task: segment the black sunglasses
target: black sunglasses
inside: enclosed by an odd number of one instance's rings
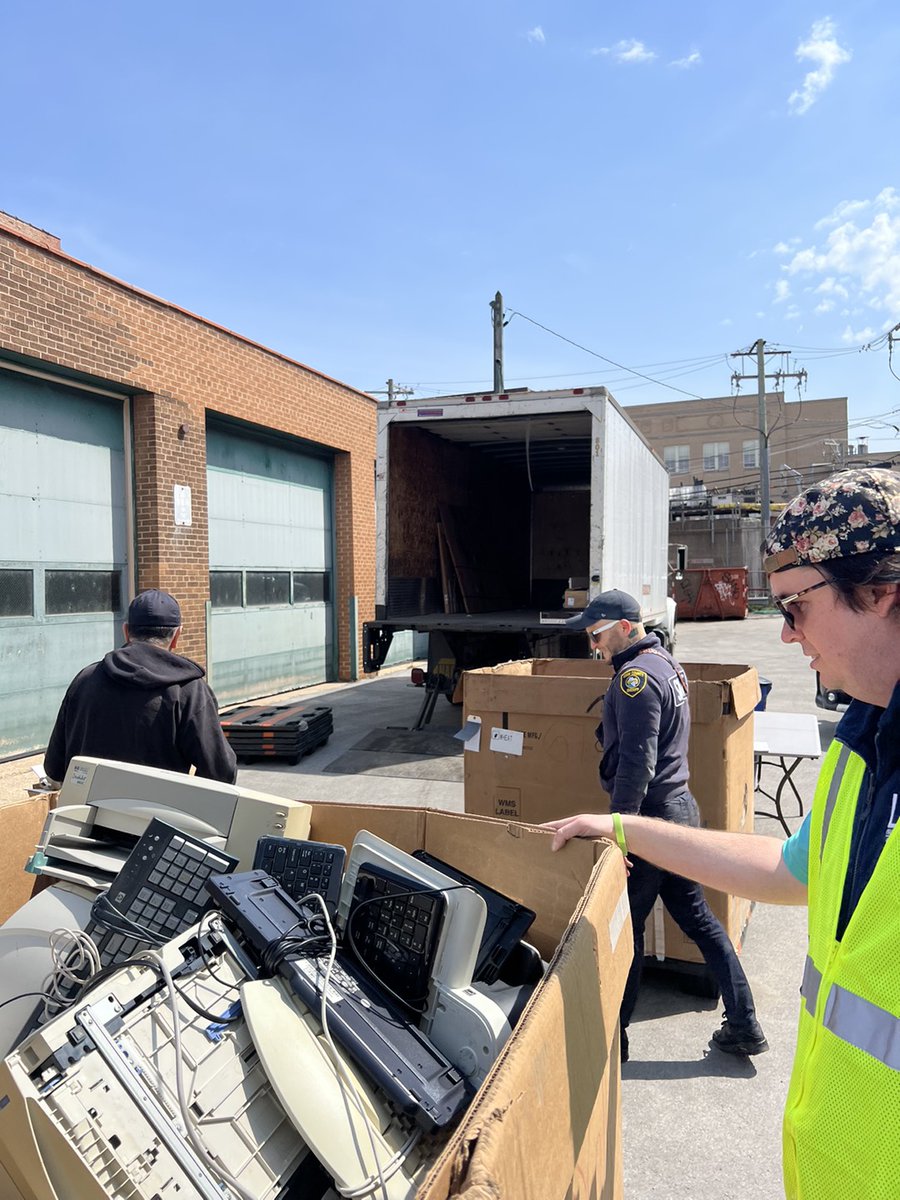
[[[833,584],[833,580],[823,580],[786,597],[773,597],[773,604],[782,616],[791,631],[795,629],[795,616],[789,610],[787,606],[792,604],[806,594],[819,588]]]

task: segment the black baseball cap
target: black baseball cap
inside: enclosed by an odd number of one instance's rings
[[[592,600],[581,613],[567,620],[565,624],[566,628],[574,630],[584,630],[605,619],[609,624],[603,628],[609,628],[619,620],[626,619],[634,623],[640,623],[642,619],[642,611],[637,601],[629,594],[617,589],[613,589],[601,593]]]
[[[183,625],[179,603],[167,592],[156,589],[148,589],[137,595],[129,606],[127,620],[129,630],[136,631],[144,629],[165,628],[175,629]]]

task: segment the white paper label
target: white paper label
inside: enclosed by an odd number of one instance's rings
[[[192,510],[191,487],[182,485],[174,485],[174,521],[177,526],[192,526]]]
[[[523,752],[524,735],[522,731],[518,731],[494,727],[491,731],[490,746],[491,750],[513,755],[521,756]]]
[[[621,894],[614,910],[609,920],[609,926],[610,940],[613,951],[615,952],[618,941],[629,914],[629,901],[626,887]]]
[[[461,730],[453,736],[462,741],[464,751],[475,752],[480,752],[481,718],[477,716],[467,716],[465,723]]]

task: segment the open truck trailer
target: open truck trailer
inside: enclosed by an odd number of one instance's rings
[[[599,592],[616,586],[634,595],[642,605],[645,623],[670,647],[674,639],[674,603],[667,598],[668,475],[663,464],[606,388],[445,396],[424,401],[392,400],[379,407],[376,476],[377,540],[375,620],[363,624],[363,668],[370,673],[383,665],[395,633],[409,630],[428,634],[426,697],[418,724],[429,720],[438,693],[453,697],[462,670],[525,657],[584,657],[589,653],[586,637],[566,631],[563,622]]]

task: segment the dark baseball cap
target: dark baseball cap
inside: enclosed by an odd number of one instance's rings
[[[161,628],[179,628],[182,623],[181,611],[178,602],[167,592],[156,589],[148,589],[137,595],[129,605],[127,621],[130,630]]]
[[[888,555],[900,551],[900,474],[885,468],[862,468],[839,472],[801,493],[784,510],[763,544],[764,568],[767,574],[791,567],[817,564],[865,553]]]
[[[622,619],[626,619],[634,623],[642,622],[642,612],[639,604],[632,596],[618,589],[614,589],[601,593],[592,600],[580,614],[569,619],[565,623],[566,628],[574,630],[583,630],[605,619],[608,623],[606,629]]]

